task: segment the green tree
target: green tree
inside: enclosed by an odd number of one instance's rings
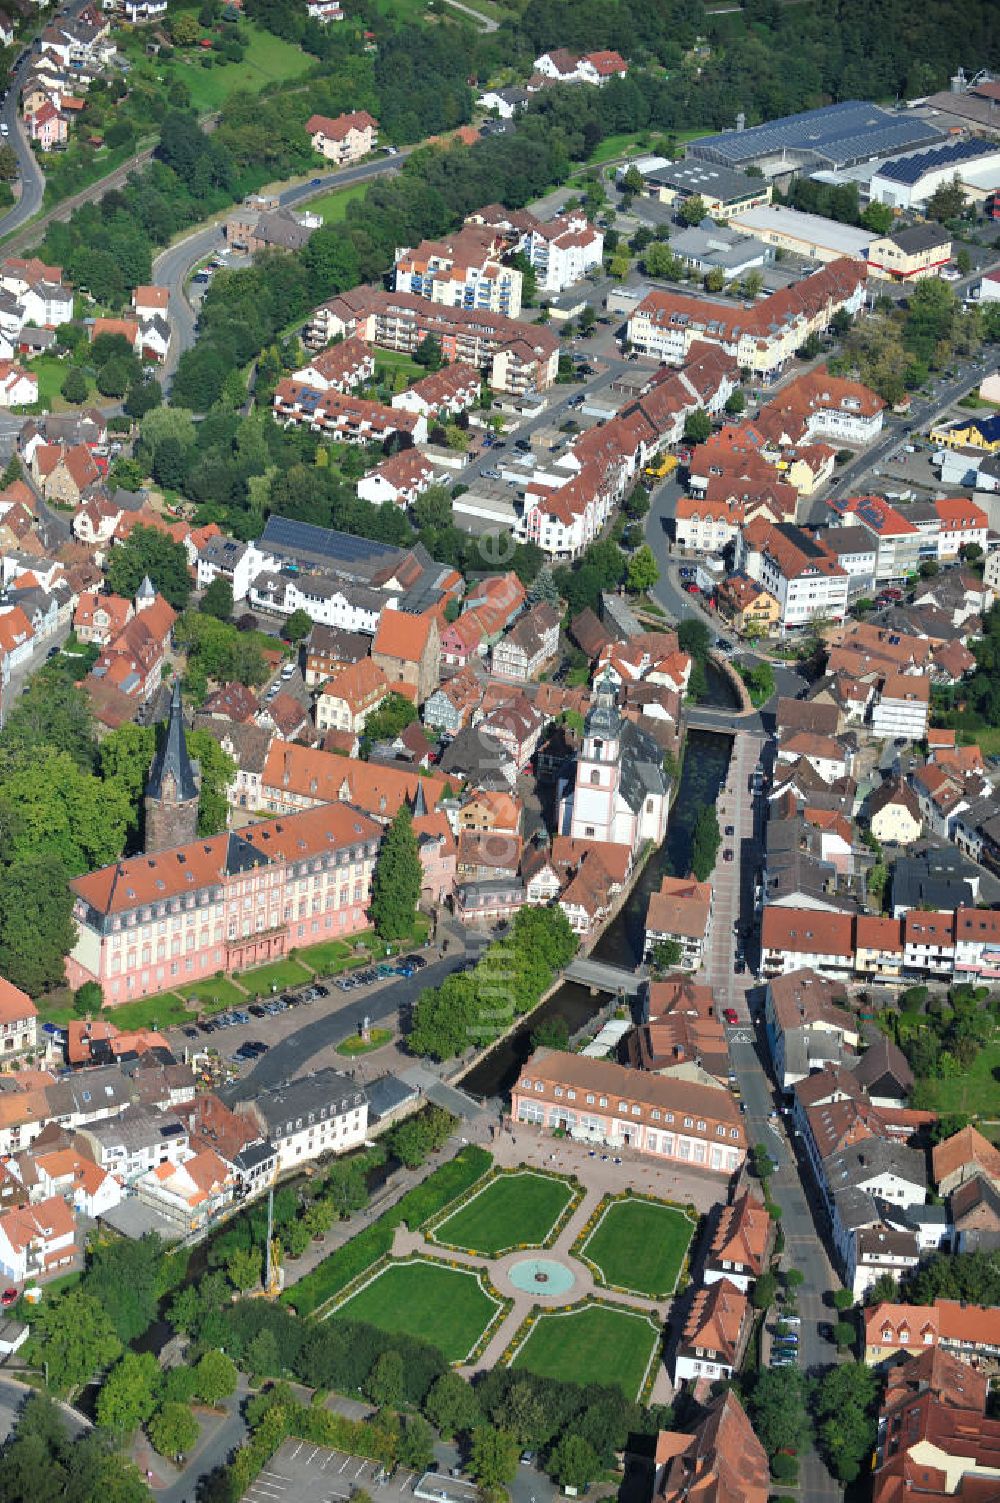
[[[418,712],[410,699],[395,691],[390,691],[378,707],[368,715],[365,722],[363,738],[362,754],[366,755],[371,746],[379,741],[392,740],[407,726],[418,719]]]
[[[928,218],[943,222],[960,217],[965,209],[966,197],[963,189],[956,175],[952,182],[941,184],[926,202],[925,211]]]
[[[212,1350],[204,1353],[195,1369],[198,1385],[196,1390],[197,1396],[209,1405],[218,1406],[222,1400],[235,1392],[237,1384],[237,1369],[231,1359],[224,1352]]]
[[[844,1483],[853,1482],[860,1474],[863,1465],[873,1448],[876,1436],[875,1411],[879,1385],[878,1375],[863,1363],[847,1362],[827,1370],[816,1385],[813,1402],[817,1445],[829,1469]]]
[[[854,1344],[857,1334],[855,1327],[851,1321],[837,1321],[834,1326],[834,1339],[839,1350],[843,1351],[848,1349]]]
[[[176,1460],[191,1451],[198,1439],[199,1427],[189,1408],[183,1403],[167,1402],[152,1417],[146,1427],[151,1442],[158,1453],[170,1460]]]
[[[377,1357],[364,1384],[364,1390],[368,1398],[378,1406],[397,1407],[403,1399],[405,1388],[405,1373],[402,1355],[396,1350],[387,1350]]]
[[[384,940],[402,939],[412,931],[421,885],[421,866],[409,807],[404,803],[397,812],[383,840],[376,864],[372,885],[371,913],[377,934]]]
[[[696,617],[687,617],[678,625],[678,641],[680,648],[695,660],[702,661],[706,658],[711,646],[711,634],[707,625]]]
[[[434,1463],[434,1433],[431,1427],[421,1415],[410,1415],[406,1417],[399,1443],[399,1460],[402,1465],[421,1473]]]
[[[231,583],[221,574],[214,578],[204,592],[199,607],[202,612],[225,622],[231,621],[233,613],[233,592]]]
[[[961,276],[966,277],[969,275],[972,269],[972,262],[970,253],[965,246],[959,248],[955,256],[955,264]]]
[[[181,12],[170,18],[169,28],[172,39],[178,47],[192,46],[198,42],[201,34],[201,26],[198,19],[192,14],[188,12]]]
[[[96,1017],[100,1011],[103,1001],[102,991],[98,983],[89,981],[82,984],[74,993],[73,1010],[76,1017]]]
[[[177,609],[184,609],[192,588],[184,546],[155,528],[136,525],[125,542],[112,550],[106,573],[107,583],[112,591],[129,599],[134,597],[144,576],[148,575],[157,590]]]
[[[743,391],[737,387],[730,395],[725,404],[725,410],[728,416],[739,417],[744,412],[746,404]]]
[[[448,1371],[434,1382],[423,1404],[427,1417],[446,1440],[458,1435],[471,1433],[482,1424],[482,1411],[475,1393],[470,1384],[456,1372]]]
[[[680,209],[680,217],[687,226],[698,226],[707,216],[707,207],[703,198],[699,195],[692,195],[683,202]]]
[[[236,1289],[245,1292],[260,1287],[262,1278],[263,1251],[260,1247],[236,1248],[226,1263],[226,1274]]]
[[[705,275],[704,282],[705,290],[711,294],[716,294],[720,293],[724,290],[726,281],[724,273],[720,267],[712,267]]]
[[[634,164],[630,164],[622,178],[622,184],[631,194],[641,194],[644,190],[644,182],[642,174]]]
[[[470,1454],[469,1469],[471,1474],[484,1490],[500,1489],[513,1478],[517,1470],[519,1451],[516,1438],[508,1430],[482,1425],[473,1433]]]
[[[57,1393],[64,1393],[83,1384],[97,1371],[110,1365],[120,1354],[122,1345],[106,1312],[95,1298],[79,1289],[72,1289],[62,1296],[42,1301],[33,1311],[29,1339],[25,1349],[28,1359],[38,1368],[47,1370],[49,1389]]]
[[[678,966],[684,954],[680,943],[674,940],[665,940],[656,944],[651,953],[651,960],[654,970],[661,972],[667,972]]]
[[[438,371],[443,363],[443,358],[440,340],[432,335],[427,335],[418,346],[412,355],[415,363],[424,367],[430,372]]]
[[[802,1373],[796,1368],[762,1370],[755,1376],[747,1401],[747,1410],[755,1433],[770,1457],[784,1449],[797,1451],[805,1444],[808,1434],[808,1421],[805,1404],[805,1386]]]
[[[776,1294],[777,1282],[774,1274],[766,1271],[755,1280],[751,1299],[754,1309],[765,1310],[769,1309],[774,1302]]]
[[[692,444],[701,444],[707,441],[711,434],[712,428],[710,415],[703,409],[699,408],[687,415],[684,427],[684,440]]]
[[[892,209],[874,199],[866,208],[861,216],[861,223],[863,227],[880,236],[887,235],[892,229],[894,217]]]
[[[832,1301],[834,1306],[837,1311],[842,1312],[849,1310],[854,1304],[854,1297],[851,1290],[845,1288],[841,1288],[834,1291],[832,1295]]]
[[[757,268],[752,268],[742,280],[742,290],[746,298],[752,301],[759,297],[764,285],[763,273]]]
[[[97,1416],[99,1424],[124,1436],[131,1433],[137,1426],[150,1418],[156,1406],[161,1374],[156,1358],[150,1353],[126,1352],[102,1384],[98,1397]]]
[[[696,818],[692,840],[691,869],[698,881],[706,881],[714,868],[721,840],[721,833],[714,805],[704,805]]]
[[[85,374],[78,366],[70,366],[60,386],[60,391],[65,400],[76,405],[81,404],[87,400],[89,393],[89,387]]]
[[[671,251],[668,243],[661,241],[654,241],[648,245],[643,254],[643,264],[647,275],[668,280],[676,280],[681,276],[683,269],[682,263]]]
[[[139,379],[131,382],[128,387],[123,406],[126,413],[134,419],[141,419],[145,414],[161,405],[163,401],[163,391],[159,381]]]
[[[73,895],[67,884],[68,871],[58,856],[27,854],[0,868],[0,974],[34,998],[64,981],[64,962],[76,939],[76,930],[72,917]]]
[[[115,860],[122,850],[131,812],[126,794],[113,783],[106,783],[91,773],[83,772],[67,754],[46,746],[12,756],[0,787],[0,829],[6,820],[6,860],[17,861],[24,857],[49,855],[61,861],[70,876]]]
[[[0,739],[0,746],[4,751],[22,753],[27,751],[55,748],[70,755],[80,770],[91,771],[95,765],[96,740],[89,696],[51,666],[41,670],[30,679],[23,693],[9,712]]]
[[[563,1488],[574,1488],[578,1491],[584,1491],[601,1471],[601,1461],[590,1442],[579,1435],[570,1432],[563,1435],[549,1454],[547,1469],[551,1477]]]
[[[628,562],[626,577],[628,592],[639,596],[652,588],[659,578],[659,573],[654,554],[648,545],[644,544],[637,549]]]
[[[296,609],[282,625],[281,634],[286,641],[297,643],[305,639],[311,631],[313,624],[312,619],[304,609]]]

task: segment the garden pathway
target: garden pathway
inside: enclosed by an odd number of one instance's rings
[[[555,1309],[583,1301],[592,1296],[651,1315],[662,1325],[666,1320],[671,1300],[655,1301],[647,1297],[608,1290],[598,1283],[589,1267],[569,1252],[577,1238],[605,1195],[605,1190],[595,1187],[588,1188],[551,1248],[523,1248],[492,1258],[485,1254],[472,1254],[437,1244],[403,1226],[396,1228],[392,1250],[394,1259],[420,1255],[471,1268],[486,1267],[497,1290],[514,1303],[477,1360],[458,1369],[468,1378],[497,1366],[519,1328],[536,1307]],[[542,1289],[529,1291],[519,1289],[509,1280],[510,1267],[535,1257],[556,1261],[571,1269],[575,1282],[568,1292],[546,1295]],[[661,1360],[650,1401],[668,1403],[674,1394]]]

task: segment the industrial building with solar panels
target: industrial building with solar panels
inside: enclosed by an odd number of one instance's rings
[[[736,170],[757,165],[768,179],[799,173],[841,169],[942,142],[942,132],[912,112],[894,112],[864,101],[847,101],[778,119],[743,129],[741,116],[736,129],[690,142],[686,156],[716,162]]]

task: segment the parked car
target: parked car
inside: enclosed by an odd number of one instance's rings
[[[737,1012],[731,1007],[727,1007],[723,1009],[723,1015],[725,1022],[731,1025],[737,1024],[739,1020]]]
[[[4,1308],[8,1308],[16,1302],[19,1297],[19,1292],[15,1287],[11,1286],[4,1289],[0,1297],[0,1303]]]
[[[732,848],[726,848],[723,853],[723,858],[725,862],[732,862],[734,858],[734,854]]]
[[[249,1005],[248,1010],[251,1016],[259,1019],[266,1016],[265,1008],[259,1004],[255,1003]]]

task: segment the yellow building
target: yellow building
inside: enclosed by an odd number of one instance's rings
[[[930,441],[949,449],[973,448],[991,454],[1000,452],[1000,413],[988,417],[964,419],[946,427],[931,428]]]
[[[938,224],[920,223],[896,231],[871,243],[868,250],[869,273],[874,277],[899,282],[914,282],[928,276],[938,275],[941,268],[951,260],[952,246],[950,234]]]
[[[745,635],[768,636],[776,629],[781,617],[781,607],[776,598],[744,574],[735,574],[728,577],[719,587],[718,596],[720,610],[727,615],[738,632]]]
[[[869,824],[872,833],[880,843],[905,846],[911,844],[919,838],[922,830],[922,822],[918,800],[912,789],[900,779],[891,779],[880,786],[872,795],[869,802]]]

